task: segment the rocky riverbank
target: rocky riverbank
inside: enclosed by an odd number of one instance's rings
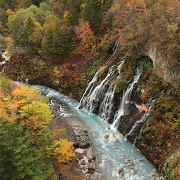
[[[50,98],[50,107],[54,115],[54,116],[53,120],[49,123],[49,126],[52,132],[56,132],[60,131],[56,136],[58,137],[56,138],[68,139],[68,140],[73,142],[76,154],[76,157],[73,157],[71,161],[67,163],[63,164],[56,164],[54,165],[55,171],[55,176],[58,176],[58,179],[63,180],[67,179],[68,180],[73,180],[71,179],[78,180],[94,180],[98,179],[100,175],[96,170],[95,165],[95,161],[96,157],[93,155],[92,144],[92,143],[89,136],[88,128],[84,122],[73,114],[66,104],[65,104],[55,99]],[[65,131],[62,130],[65,129]]]

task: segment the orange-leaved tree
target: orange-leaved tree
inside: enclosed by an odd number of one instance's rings
[[[88,60],[92,59],[92,58],[97,56],[96,47],[96,41],[93,31],[92,31],[88,22],[84,22],[82,23],[77,27],[76,28],[75,33],[76,31],[77,39],[81,42],[79,46],[78,48],[77,46],[76,53],[81,55],[86,59],[84,60]]]

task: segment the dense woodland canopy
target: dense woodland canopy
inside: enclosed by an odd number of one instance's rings
[[[79,0],[75,1],[71,0],[34,1],[18,0],[5,1],[1,0],[0,14],[1,18],[1,42],[3,37],[11,37],[13,41],[13,47],[19,46],[28,48],[33,52],[37,54],[40,50],[48,54],[55,54],[63,56],[67,54],[69,50],[73,51],[74,49],[70,48],[74,40],[80,33],[79,27],[84,23],[88,22],[92,31],[93,31],[96,41],[106,43],[105,37],[109,36],[116,35],[124,42],[125,47],[127,47],[131,50],[140,49],[152,42],[159,44],[164,51],[171,52],[174,59],[178,60],[179,38],[179,0],[123,0],[119,1],[107,0],[98,1],[92,0],[88,1],[84,0]],[[57,50],[54,52],[55,46]],[[106,42],[109,43],[115,43],[113,42]],[[70,30],[68,35],[68,29]]]
[[[159,78],[153,68],[152,61],[146,57],[146,53],[149,47],[156,46],[158,50],[165,59],[169,68],[174,68],[179,67],[180,61],[180,0],[0,0],[0,43],[1,49],[7,49],[11,59],[9,63],[9,68],[6,69],[11,77],[15,79],[32,79],[36,77],[40,78],[49,76],[53,86],[64,92],[74,98],[79,99],[87,83],[99,67],[112,53],[115,42],[119,42],[120,48],[117,60],[124,58],[128,59],[128,63],[122,73],[124,78],[116,82],[117,86],[116,92],[120,94],[127,85],[128,78],[133,75],[132,68],[138,64],[145,69],[142,76],[142,81],[139,87],[139,91],[146,89],[147,94],[153,95],[160,93],[160,89],[165,89],[158,100],[151,117],[146,124],[144,131],[143,142],[148,143],[157,156],[162,153],[162,165],[166,160],[165,156],[177,146],[175,142],[179,139],[180,127],[179,101],[180,91],[168,85]],[[27,108],[33,110],[32,105],[40,108],[46,108],[43,102],[38,99],[30,102],[24,94],[23,99],[18,99],[17,91],[21,90],[25,91],[26,87],[17,88],[12,90],[15,87],[7,82],[5,88],[1,88],[4,100],[0,99],[3,103],[1,109],[7,119],[1,122],[5,124],[0,126],[4,135],[8,132],[7,128],[12,127],[13,132],[26,135],[20,138],[27,143],[28,148],[34,143],[33,139],[27,140],[31,126],[30,119],[34,120],[45,116],[42,112],[37,112],[39,117],[27,115]],[[179,168],[180,173],[180,159],[177,153],[175,159],[170,159],[171,163],[166,163],[165,167],[160,167],[160,171],[165,174],[167,179],[171,180],[174,175],[171,170]],[[32,120],[34,126],[44,126],[45,122],[37,121],[41,124],[37,124]],[[11,103],[10,98],[19,103]],[[10,134],[6,138],[11,138],[14,134]],[[12,111],[8,112],[8,107],[11,107]],[[36,159],[32,159],[33,163],[36,163]],[[44,168],[49,168],[41,166],[40,171]],[[36,148],[35,153],[40,153]],[[16,127],[14,123],[20,125]],[[24,128],[28,123],[28,128]]]
[[[53,76],[53,80],[59,85],[61,81],[61,87],[67,91],[74,92],[80,91],[85,85],[90,76],[94,73],[96,69],[112,51],[112,48],[116,40],[120,40],[121,50],[121,56],[132,56],[137,57],[145,54],[148,48],[155,45],[162,54],[167,57],[168,63],[170,68],[176,66],[179,62],[180,27],[179,23],[180,11],[179,12],[180,2],[177,0],[120,0],[89,0],[51,0],[35,1],[17,0],[5,1],[1,0],[0,5],[0,27],[0,38],[1,48],[9,47],[9,53],[13,55],[12,59],[17,63],[14,65],[20,66],[23,70],[22,64],[17,64],[20,61],[28,64],[26,72],[17,72],[17,76],[24,78],[24,73],[29,76],[34,73],[38,69],[38,74],[44,74],[44,69],[41,73],[42,68],[46,69],[45,73],[49,73]],[[16,55],[22,55],[24,52],[32,56],[31,60],[27,62],[26,57],[19,57]],[[32,58],[37,56],[41,57],[37,62]],[[69,81],[63,81],[65,76]],[[47,63],[56,64],[52,66]],[[61,67],[57,64],[64,64]],[[81,68],[78,67],[81,63]],[[86,70],[88,66],[88,73]]]

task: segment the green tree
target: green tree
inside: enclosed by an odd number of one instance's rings
[[[7,15],[5,10],[4,9],[0,7],[0,34],[5,34],[7,30],[7,24],[6,26],[7,20]]]
[[[0,5],[3,9],[7,10],[8,9],[14,9],[12,10],[16,9],[16,8],[18,4],[18,0],[0,0]]]
[[[50,7],[48,7],[46,3],[42,3],[41,2],[40,7],[38,7],[34,5],[33,5],[26,9],[27,15],[26,17],[31,16],[33,17],[31,18],[33,18],[43,26],[43,25],[46,21],[47,17],[53,13],[50,11]]]
[[[25,18],[24,25],[24,45],[27,47],[32,47],[33,43],[32,45],[31,42],[29,40],[29,36],[30,38],[33,33],[34,33],[36,26],[34,22],[33,18],[29,17],[26,19]]]
[[[28,133],[14,122],[2,121],[1,119],[0,128],[0,179],[5,180],[9,179],[14,180],[28,180],[32,179],[37,180],[41,179],[43,180],[47,179],[50,175],[49,166],[47,162],[46,161],[47,159],[44,153],[39,151],[40,150],[36,147],[34,143],[34,139],[30,137]]]
[[[25,28],[24,25],[24,21],[27,17],[27,12],[25,9],[21,9],[17,11],[13,15],[9,15],[8,20],[8,25],[10,33],[15,42],[14,46],[15,45],[16,46],[20,45],[20,46],[24,47],[23,41],[24,39]],[[30,14],[28,15],[29,17],[30,15]]]
[[[44,34],[42,42],[42,48],[43,52],[47,53],[48,54],[55,54],[64,56],[65,55],[69,54],[70,50],[70,40],[69,40],[67,35],[64,33],[63,26],[60,25],[62,24],[60,21],[57,17],[52,15],[53,16],[49,16],[47,21],[46,22],[43,27],[44,29]]]
[[[27,8],[31,6],[32,4],[31,0],[19,0],[19,6],[18,4],[19,8]]]
[[[51,13],[47,7],[46,4],[43,3],[39,8],[33,5],[30,7],[26,9],[21,9],[17,10],[14,14],[8,16],[8,25],[10,33],[15,42],[15,45],[25,46],[24,43],[24,39],[29,35],[25,33],[30,33],[29,29],[37,30],[35,29],[40,27],[35,23],[37,22],[42,26],[43,26],[46,20],[46,19]],[[28,32],[27,29],[27,28],[29,28]],[[28,25],[27,23],[28,20]],[[26,26],[25,24],[26,21]]]
[[[6,45],[5,47],[5,43],[4,39],[5,37],[0,34],[0,47],[1,49],[5,49]]]
[[[69,0],[68,5],[68,7],[66,11],[64,12],[67,13],[67,22],[72,25],[78,25],[80,17],[81,7],[80,9],[81,2],[79,0],[73,1],[75,0]]]
[[[85,7],[84,10],[84,19],[87,21],[89,21],[91,28],[94,32],[97,32],[99,29],[102,19],[101,15],[100,14],[101,11],[100,4],[98,1],[94,0],[91,0],[87,2]]]
[[[34,18],[30,17],[28,17],[24,22],[25,31],[24,38],[24,44],[31,49],[32,52],[36,54],[38,53],[38,49],[40,49],[42,37],[42,27],[39,22],[37,22]]]

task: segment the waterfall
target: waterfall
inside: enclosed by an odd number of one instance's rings
[[[108,89],[102,102],[100,105],[99,111],[98,115],[104,120],[108,122],[111,118],[111,114],[114,112],[112,112],[114,103],[114,95],[116,87],[116,85],[112,84],[111,84]],[[122,64],[123,66],[124,61],[124,59],[119,65],[117,69],[118,71],[118,75],[117,79],[122,77],[120,75]]]
[[[113,57],[117,52],[117,51],[119,48],[119,40],[118,38],[114,45],[112,50],[113,52]]]
[[[98,76],[102,69],[106,68],[104,66],[102,67],[97,71],[92,79],[89,83],[85,90],[85,92],[84,92],[82,97],[79,103],[78,109],[79,108],[80,109],[85,106],[86,102],[86,98],[85,100],[84,97],[87,96],[87,97],[91,95],[89,94],[91,94],[95,84],[97,82]]]
[[[1,71],[2,72],[4,73],[7,66],[7,65],[3,67]]]
[[[114,112],[112,112],[113,106],[114,94],[116,86],[115,84],[113,88],[113,85],[111,85],[106,93],[104,98],[101,104],[98,115],[104,120],[108,122],[111,118],[111,114]]]
[[[135,123],[129,132],[130,133],[127,133],[126,137],[127,137],[136,131],[139,126],[142,126],[141,130],[140,130],[138,138],[140,136],[144,127],[144,125],[146,121],[146,120],[150,114],[152,109],[154,106],[156,99],[150,98],[150,99],[146,105],[148,110],[146,111],[145,112],[139,120],[135,122]],[[134,145],[135,144],[137,137],[134,141]]]
[[[112,110],[113,104],[113,100],[115,89],[115,87],[113,88],[110,86],[108,84],[114,77],[114,76],[118,74],[118,77],[116,78],[120,78],[120,71],[122,66],[124,62],[124,60],[122,60],[119,65],[114,65],[110,67],[106,76],[102,82],[94,88],[96,81],[97,83],[98,76],[102,69],[106,68],[105,67],[101,67],[96,73],[93,78],[88,85],[80,101],[78,109],[85,109],[90,112],[100,111],[99,112],[99,116],[106,120],[109,118],[110,113],[106,113],[105,117],[103,111],[105,111],[106,110],[110,112],[110,109],[107,109],[109,106]],[[103,99],[103,96],[105,93],[105,97]]]
[[[126,90],[123,95],[120,105],[120,106],[114,117],[113,124],[111,125],[111,129],[116,130],[117,130],[120,124],[120,119],[124,114],[125,116],[127,112],[127,108],[126,103],[129,101],[131,94],[132,91],[135,83],[137,83],[141,74],[141,70],[139,69],[137,69],[136,77],[135,75],[134,78],[133,82],[129,84]]]
[[[80,102],[80,107],[82,107],[88,111],[90,112],[94,112],[99,106],[99,104],[102,99],[104,94],[107,89],[108,84],[113,77],[116,73],[117,71],[116,66],[111,66],[109,69],[107,74],[103,81],[101,81],[101,83],[93,89],[93,91],[92,92],[92,87],[91,85],[88,85],[89,88],[91,88],[89,91],[88,89],[85,91],[89,92],[86,96],[86,93],[83,98]]]
[[[109,68],[108,74],[107,74],[105,78],[99,85],[94,88],[94,87],[98,80],[98,76],[100,72],[104,69],[106,64],[111,60],[111,58],[115,56],[119,47],[119,39],[117,39],[112,49],[113,53],[110,57],[104,64],[104,66],[99,69],[95,74],[91,81],[89,83],[84,92],[79,104],[78,108],[81,109],[85,109],[90,112],[94,112],[98,106],[100,106],[99,104],[102,99],[103,94],[106,93],[105,98],[103,100],[104,104],[105,102],[109,104],[108,100],[109,102],[112,98],[113,100],[113,95],[114,91],[110,91],[112,90],[109,86],[109,90],[108,88],[108,85],[108,84],[115,74],[117,74],[116,72],[117,70],[120,75],[120,68],[122,65],[124,61],[124,59],[116,69],[116,65]],[[108,90],[108,91],[106,94],[107,88]],[[102,106],[106,106],[105,104]],[[102,114],[101,111],[100,114]],[[108,108],[108,105],[107,106]]]

